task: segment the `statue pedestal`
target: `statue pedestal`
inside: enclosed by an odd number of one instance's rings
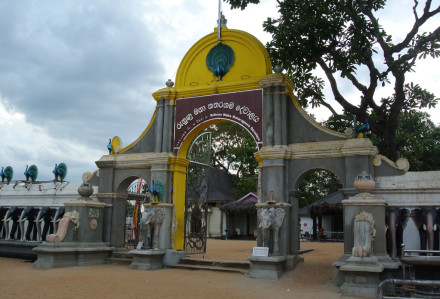
[[[104,209],[112,206],[95,200],[92,200],[88,197],[93,193],[93,189],[88,185],[82,185],[78,190],[81,197],[71,201],[64,203],[66,211],[58,227],[56,234],[51,234],[46,237],[47,241],[32,250],[38,254],[38,258],[34,265],[35,268],[44,269],[75,266],[87,266],[100,264],[104,264],[113,251],[114,247],[109,247],[107,243],[102,242],[102,233],[104,228],[103,219]]]
[[[163,258],[165,254],[165,250],[139,250],[135,249],[128,252],[133,256],[133,261],[130,265],[130,269],[151,270],[160,269],[164,267],[163,262]]]
[[[376,297],[377,295],[377,291],[380,280],[379,276],[383,272],[384,268],[383,264],[379,263],[377,258],[373,256],[369,257],[354,257],[352,256],[346,260],[345,264],[338,269],[344,273],[345,280],[341,288],[343,294],[351,296]]]
[[[110,257],[113,248],[108,246],[108,244],[101,242],[68,242],[50,243],[44,242],[43,244],[33,249],[38,255],[37,261],[33,263],[34,268],[43,269],[78,266],[89,266],[93,265],[104,264],[107,258]]]
[[[384,262],[388,256],[386,252],[385,230],[381,228],[385,227],[385,214],[386,202],[381,198],[369,193],[361,193],[346,200],[342,201],[344,209],[344,256],[339,259],[334,265],[339,267],[339,272],[343,275],[341,290],[343,295],[369,297],[376,297],[378,285],[382,279],[383,272],[386,268]]]
[[[273,256],[265,257],[255,256],[251,256],[247,258],[251,262],[249,275],[251,278],[264,279],[268,279],[277,280],[281,276],[284,271],[286,260],[287,260],[285,256]]]

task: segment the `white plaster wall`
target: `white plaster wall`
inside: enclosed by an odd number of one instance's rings
[[[208,236],[211,237],[221,236],[221,223],[222,213],[219,207],[210,207],[210,212],[208,215]]]
[[[440,205],[440,171],[429,171],[425,172],[407,172],[406,174],[399,176],[394,176],[376,177],[376,187],[374,191],[375,194],[381,197],[391,206],[407,207],[422,206],[429,206]]]
[[[52,206],[63,206],[63,203],[72,200],[79,198],[78,189],[81,185],[81,183],[71,183],[67,182],[59,183],[48,182],[46,183],[26,185],[23,182],[16,185],[14,183],[1,185],[0,194],[0,206],[33,206],[37,207]],[[94,190],[94,194],[96,194],[98,190],[98,186],[93,186]],[[97,200],[96,196],[92,194],[91,198]]]

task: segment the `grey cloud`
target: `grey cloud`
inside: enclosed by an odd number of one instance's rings
[[[150,94],[162,84],[163,79],[158,81],[162,66],[158,58],[159,52],[152,30],[143,23],[137,9],[138,1],[128,3],[99,1],[91,3],[87,1],[53,1],[45,2],[25,1],[18,4],[12,2],[3,6],[0,15],[0,28],[4,28],[0,37],[0,96],[8,101],[8,105],[18,112],[27,114],[27,122],[48,128],[50,134],[57,136],[68,135],[80,139],[93,134],[109,135],[112,127],[117,121],[116,129],[124,122],[138,122],[139,126],[144,126],[146,112],[154,107]],[[96,144],[96,138],[89,137],[84,139],[92,146]],[[92,120],[96,121],[96,129],[86,125]],[[143,103],[147,109],[143,111],[139,108],[139,103]]]

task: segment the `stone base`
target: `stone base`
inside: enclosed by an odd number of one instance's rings
[[[251,262],[249,275],[251,278],[264,279],[268,279],[277,280],[283,273],[285,269],[286,257],[282,256],[260,257],[251,256],[247,258]]]
[[[160,269],[164,267],[162,260],[165,254],[165,250],[152,250],[154,249],[146,250],[139,250],[135,249],[128,252],[133,256],[133,261],[130,265],[130,269],[151,270]]]
[[[344,282],[341,288],[342,295],[368,297],[376,297],[379,283],[380,283],[380,274],[383,272],[384,268],[383,264],[379,263],[377,257],[371,256],[373,257],[351,257],[346,260],[345,264],[340,267],[340,271],[344,272]]]
[[[287,255],[286,258],[285,269],[283,270],[289,271],[293,271],[296,267],[297,264],[301,262],[304,262],[304,260],[303,258],[298,256],[299,255]]]
[[[46,269],[77,266],[86,266],[104,264],[106,260],[111,254],[113,248],[108,246],[106,243],[98,242],[83,242],[85,243],[71,242],[49,243],[44,242],[43,244],[33,249],[33,251],[37,253],[38,259],[33,263],[34,268],[42,269]]]
[[[185,251],[179,250],[166,249],[165,251],[165,255],[163,258],[163,264],[166,266],[170,266],[174,265],[179,264],[181,258],[186,257],[186,255],[187,255]]]

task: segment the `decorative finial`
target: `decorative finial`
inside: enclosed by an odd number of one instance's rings
[[[274,68],[274,72],[278,74],[280,74],[282,71],[282,67],[279,65],[275,65]]]
[[[174,86],[174,82],[170,79],[167,79],[169,80],[165,83],[166,85],[166,86],[170,88]]]

